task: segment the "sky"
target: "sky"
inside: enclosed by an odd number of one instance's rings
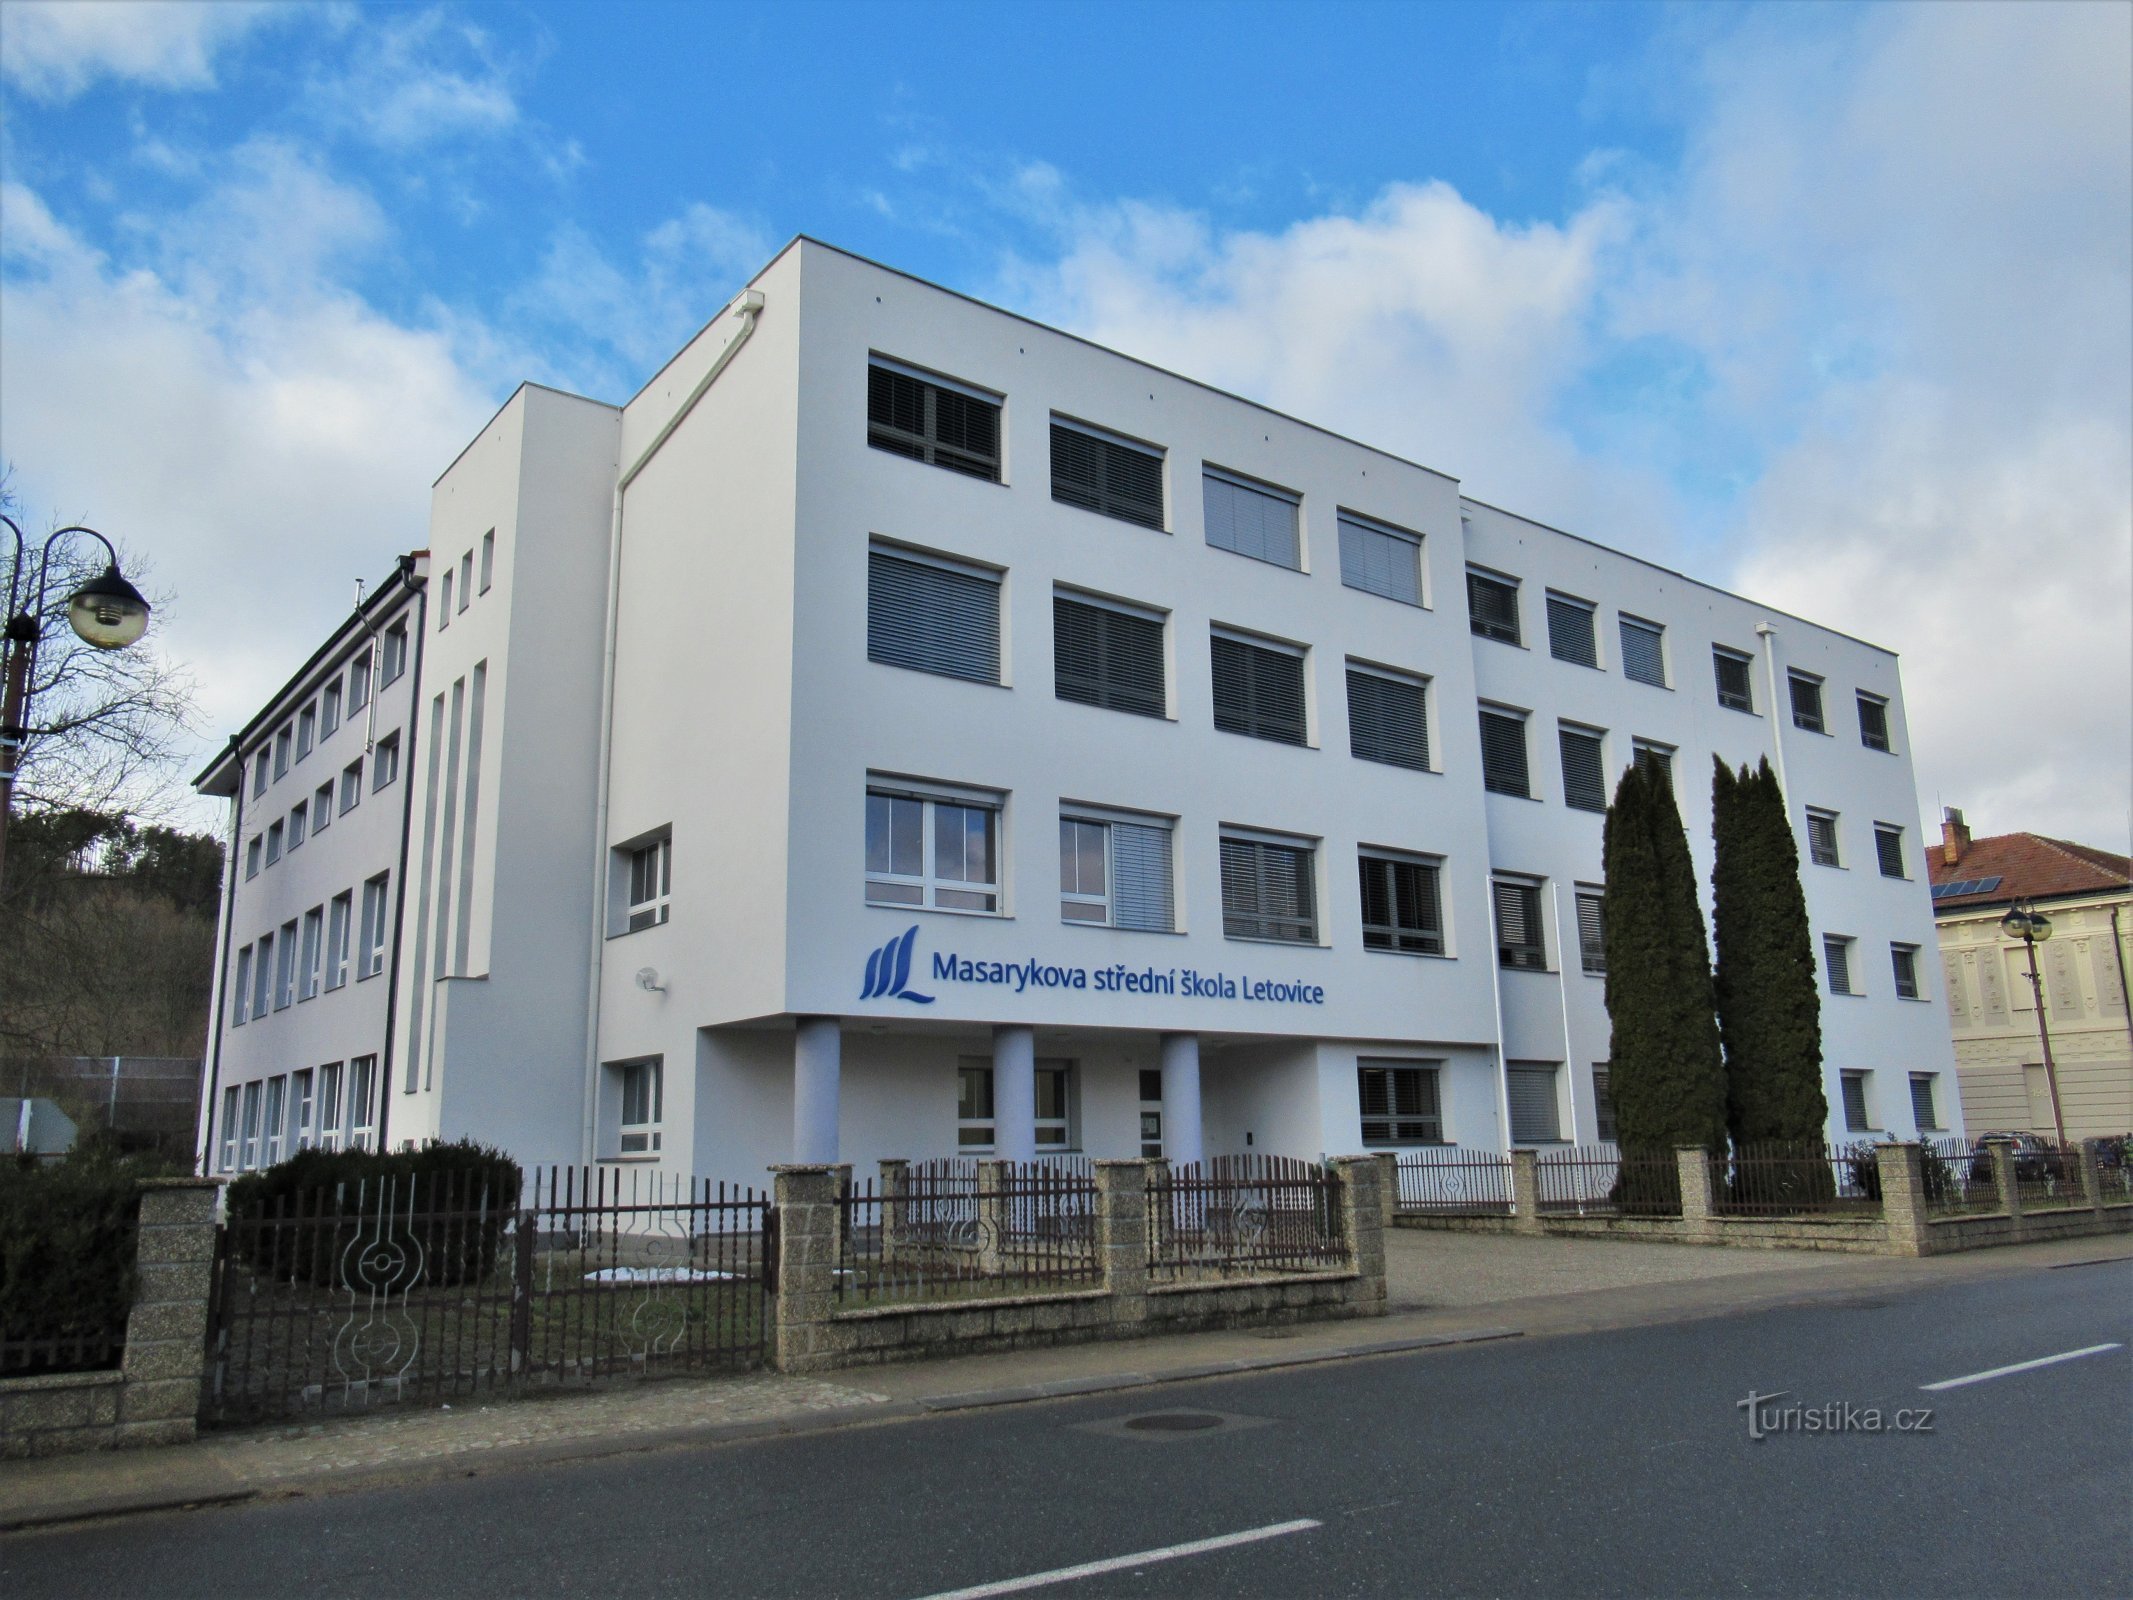
[[[622,401],[793,234],[803,232],[1270,404],[1459,477],[1465,492],[1899,651],[1925,824],[1957,804],[1977,833],[2032,829],[2124,851],[2133,827],[2133,5],[1631,5],[346,5],[8,2],[0,7],[0,466],[30,527],[80,519],[114,536],[164,594],[149,643],[194,674],[204,761],[426,529],[429,485],[523,379]]]

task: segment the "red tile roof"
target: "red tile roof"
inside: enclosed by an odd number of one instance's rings
[[[1934,899],[1936,912],[2006,903],[2019,898],[2041,898],[2126,889],[2133,884],[2133,860],[2099,849],[2031,833],[2014,833],[1967,840],[1956,863],[1947,863],[1942,841],[1929,841],[1927,849],[1929,876],[1933,885],[1999,878],[1990,889],[1961,896]]]

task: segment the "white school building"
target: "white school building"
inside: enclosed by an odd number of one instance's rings
[[[1609,1137],[1600,882],[1603,806],[1626,763],[1665,762],[1708,883],[1710,760],[1774,762],[1791,805],[1824,981],[1822,1019],[1832,1139],[1960,1129],[1949,1032],[1928,961],[1934,929],[1894,654],[1461,495],[1457,479],[807,239],[798,240],[622,407],[525,385],[436,480],[428,538],[233,739],[198,785],[230,800],[230,859],[202,1129],[210,1171],[260,1166],[303,1144],[477,1137],[532,1162],[618,1162],[751,1182],[768,1163],[973,1154],[1320,1154],[1439,1142],[1494,1150]]]

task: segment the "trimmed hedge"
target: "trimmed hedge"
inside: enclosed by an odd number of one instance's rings
[[[257,1272],[281,1280],[354,1287],[357,1241],[387,1245],[414,1278],[391,1284],[396,1291],[414,1284],[447,1285],[479,1280],[493,1268],[505,1225],[519,1204],[524,1179],[520,1164],[500,1150],[464,1140],[393,1152],[305,1150],[274,1166],[234,1181],[227,1192],[233,1246]]]
[[[133,1290],[141,1165],[92,1147],[55,1162],[22,1156],[0,1162],[0,1342],[78,1344],[83,1359],[68,1359],[59,1352],[16,1351],[5,1366],[15,1375],[116,1364],[121,1354]],[[103,1350],[103,1361],[87,1353]]]

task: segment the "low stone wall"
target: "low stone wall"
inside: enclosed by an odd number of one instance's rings
[[[71,1373],[0,1379],[0,1457],[19,1457],[188,1441],[196,1435],[204,1364],[209,1292],[214,1246],[217,1179],[175,1178],[143,1182],[137,1239],[135,1288],[121,1369],[114,1372]]]

